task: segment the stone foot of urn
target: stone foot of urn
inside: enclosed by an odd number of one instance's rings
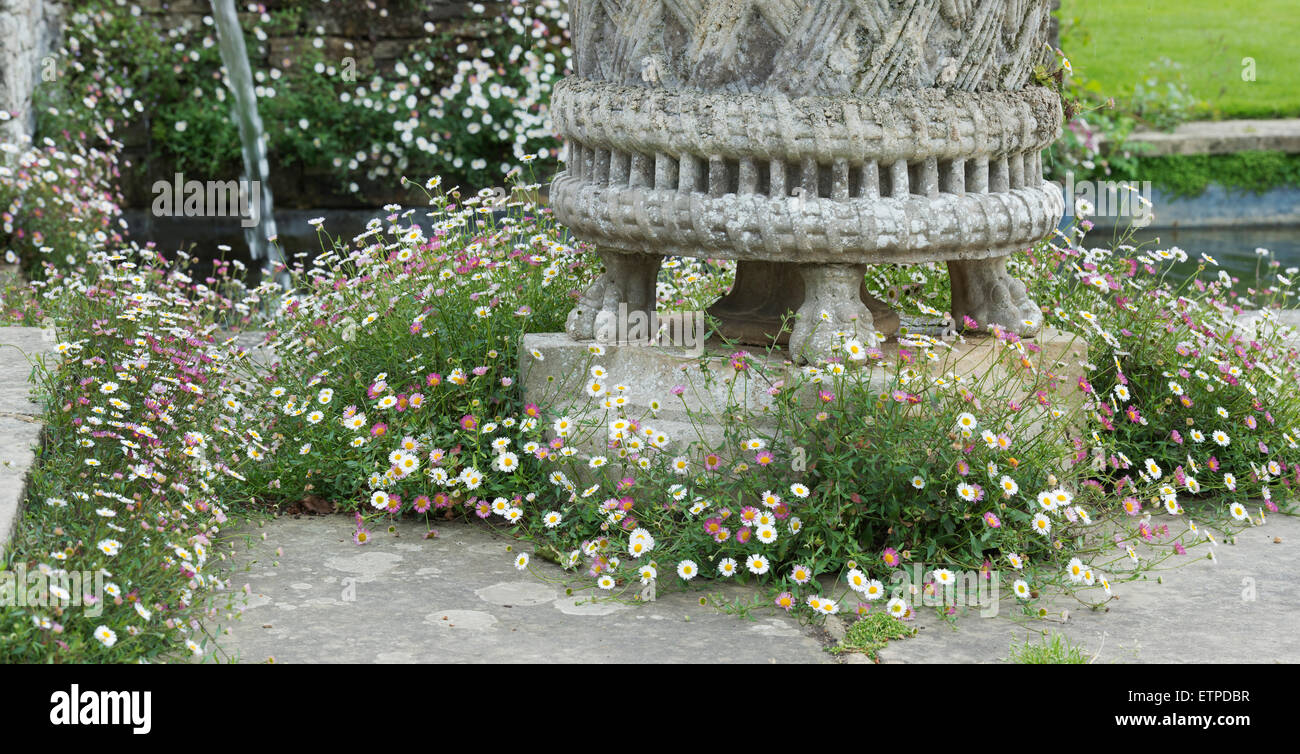
[[[1043,179],[1040,154],[1059,134],[1062,115],[1057,93],[1031,83],[1033,70],[1047,59],[1048,0],[809,0],[643,0],[639,2],[571,1],[576,73],[556,86],[551,105],[553,124],[566,141],[567,167],[552,183],[551,198],[557,219],[599,248],[607,269],[570,314],[568,331],[574,338],[594,338],[598,314],[654,307],[655,257],[674,255],[738,260],[734,289],[711,308],[725,336],[758,345],[788,342],[792,355],[810,362],[838,357],[840,341],[893,334],[898,316],[863,289],[865,265],[946,261],[953,281],[953,316],[1031,336],[1041,327],[1041,312],[1006,270],[1005,260],[1053,231],[1064,212],[1061,191]],[[789,312],[796,313],[792,331],[780,329]]]

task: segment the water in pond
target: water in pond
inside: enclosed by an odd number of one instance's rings
[[[254,261],[245,242],[245,231],[231,218],[181,217],[153,217],[149,211],[127,210],[124,214],[129,226],[131,239],[143,244],[151,242],[163,253],[185,250],[197,259],[196,272],[201,277],[209,275],[215,259],[238,260],[247,266],[250,272],[245,281],[253,285],[263,278],[257,272],[267,265],[267,256]],[[322,252],[322,234],[308,221],[318,217],[324,218],[323,229],[329,237],[348,240],[362,232],[372,217],[386,217],[390,214],[380,209],[369,210],[280,210],[276,244],[271,245],[271,260],[305,258],[309,259]]]
[[[1279,261],[1281,270],[1291,267],[1300,267],[1300,226],[1268,226],[1264,227],[1203,228],[1176,229],[1172,228],[1138,230],[1134,234],[1133,244],[1148,243],[1144,248],[1168,248],[1176,246],[1187,252],[1191,260],[1197,260],[1202,253],[1209,254],[1221,267],[1248,285],[1257,279],[1257,273],[1267,273],[1267,262],[1270,257]],[[1085,246],[1109,246],[1116,235],[1112,230],[1099,228],[1089,233]],[[1267,256],[1257,255],[1256,249],[1265,249],[1271,253]]]

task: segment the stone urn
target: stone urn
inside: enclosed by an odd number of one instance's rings
[[[1043,180],[1040,152],[1059,135],[1062,117],[1058,94],[1033,82],[1034,68],[1048,59],[1049,0],[571,0],[575,73],[556,86],[550,107],[554,125],[566,143],[566,169],[554,179],[550,195],[556,217],[578,237],[595,244],[606,269],[568,315],[566,331],[578,341],[597,337],[602,320],[655,309],[657,272],[666,254],[737,260],[733,289],[710,308],[725,336],[760,345],[787,341],[781,326],[788,312],[797,312],[787,346],[801,362],[832,358],[848,338],[867,344],[897,331],[899,316],[864,290],[865,265],[946,261],[951,277],[953,317],[1032,336],[1042,325],[1041,311],[1005,268],[1006,258],[1049,234],[1060,221],[1064,205],[1059,188]]]

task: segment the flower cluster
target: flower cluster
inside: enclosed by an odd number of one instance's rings
[[[242,353],[216,336],[217,325],[239,326],[239,317],[216,318],[222,312],[247,308],[247,302],[221,293],[238,289],[228,269],[215,272],[230,285],[192,281],[185,263],[166,260],[151,250],[130,249],[91,253],[84,266],[66,274],[47,264],[45,277],[32,283],[65,339],[56,345],[53,361],[38,369],[47,438],[33,476],[27,507],[12,548],[12,562],[41,577],[37,598],[0,611],[0,656],[7,661],[53,661],[66,662],[143,660],[210,649],[201,618],[215,616],[215,596],[229,586],[214,567],[221,558],[219,534],[236,499],[231,484],[240,481],[239,467],[258,450],[262,439],[246,421],[234,396],[238,382],[226,368]],[[80,584],[74,595],[67,583]]]
[[[39,145],[0,144],[0,264],[20,264],[29,274],[41,274],[42,261],[50,260],[61,266],[77,263],[82,248],[121,243],[126,224],[121,215],[121,199],[115,190],[120,143],[112,141],[103,126],[94,124],[92,133],[62,134],[59,143],[46,136]],[[103,143],[102,149],[88,144]]]
[[[910,333],[893,348],[846,340],[840,359],[799,369],[741,351],[729,357],[732,381],[763,380],[780,435],[744,416],[705,417],[684,406],[685,384],[653,397],[639,395],[606,367],[604,346],[592,345],[585,364],[526,404],[515,381],[520,369],[546,355],[514,351],[523,332],[559,330],[569,297],[592,272],[589,257],[557,240],[563,236],[537,208],[518,202],[503,221],[481,211],[475,199],[441,195],[435,179],[428,223],[408,212],[392,215],[295,275],[311,293],[285,305],[274,324],[283,361],[255,400],[278,439],[264,464],[267,475],[297,495],[319,492],[359,511],[358,542],[366,541],[365,521],[410,512],[428,516],[471,515],[536,541],[538,555],[584,573],[598,593],[708,577],[767,583],[777,607],[829,614],[853,599],[861,612],[882,599],[888,612],[911,615],[904,599],[889,604],[884,584],[895,569],[915,560],[939,563],[922,589],[943,588],[953,569],[1016,571],[1014,593],[1027,601],[1048,583],[1110,599],[1111,581],[1213,541],[1206,534],[1211,523],[1224,530],[1244,518],[1239,498],[1214,508],[1216,488],[1190,470],[1224,463],[1232,434],[1217,425],[1197,432],[1219,455],[1172,464],[1158,441],[1134,437],[1120,449],[1105,427],[1135,392],[1138,366],[1097,356],[1140,330],[1108,333],[1092,323],[1121,321],[1126,300],[1088,275],[1076,279],[1053,270],[1070,248],[1044,244],[1012,267],[1035,276],[1035,296],[1051,305],[1053,324],[1074,331],[1094,355],[1064,370],[1036,344],[994,326],[992,342],[999,367],[968,375],[948,368],[952,339]],[[945,280],[932,265],[877,271],[869,286],[898,304],[940,317],[947,303],[934,295]],[[730,269],[707,260],[669,260],[659,291],[664,308],[689,306],[725,286]],[[1174,528],[1153,518],[1147,499],[1208,501],[1200,527]],[[1270,495],[1295,462],[1282,457],[1229,477],[1246,494]],[[1275,384],[1283,404],[1254,418],[1255,427],[1289,426],[1294,402]],[[695,427],[668,431],[659,414],[675,403]],[[1149,458],[1152,470],[1115,474],[1114,459]],[[1144,305],[1161,303],[1154,266],[1146,278]],[[1179,482],[1173,492],[1151,484],[1172,474]],[[1125,374],[1130,383],[1112,388],[1106,374]],[[709,423],[723,428],[723,438],[706,439]],[[321,388],[342,411],[321,405]],[[1172,320],[1140,315],[1159,329]],[[1167,503],[1159,510],[1182,513],[1182,503]],[[1241,402],[1222,399],[1230,417]],[[1204,330],[1231,333],[1220,321]]]
[[[335,175],[340,192],[360,199],[373,192],[388,192],[400,175],[448,175],[464,185],[498,185],[512,168],[534,160],[552,167],[559,156],[550,126],[548,102],[552,85],[566,73],[570,63],[567,2],[514,0],[491,7],[473,4],[475,34],[466,34],[462,24],[425,22],[420,37],[390,61],[370,66],[351,43],[328,38],[323,21],[357,11],[334,4],[251,5],[240,17],[253,61],[255,88],[272,164],[302,164],[314,173]],[[199,23],[181,23],[138,2],[78,0],[65,18],[55,79],[41,86],[38,130],[44,135],[91,133],[98,123],[111,135],[115,123],[152,122],[148,156],[135,168],[156,175],[178,170],[220,179],[235,177],[240,169],[239,139],[230,112],[232,98],[223,74],[216,29],[209,15]],[[285,42],[292,43],[293,55],[284,53]]]

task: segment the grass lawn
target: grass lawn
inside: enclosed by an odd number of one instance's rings
[[[1193,95],[1209,105],[1204,118],[1260,118],[1300,116],[1300,46],[1295,39],[1300,27],[1300,3],[1295,0],[1063,0],[1061,9],[1062,47],[1075,70],[1099,82],[1107,94],[1128,94],[1147,71],[1148,64],[1164,56],[1182,65],[1182,77]],[[1255,81],[1243,81],[1243,57],[1255,60]]]

